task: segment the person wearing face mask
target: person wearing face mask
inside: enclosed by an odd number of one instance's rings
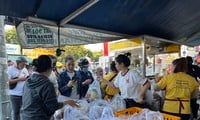
[[[51,83],[48,77],[49,77],[52,71],[53,67],[52,62],[50,57],[46,55],[42,55],[37,58],[39,59],[34,60],[33,66],[35,67],[35,73],[31,75],[25,83],[24,88],[24,92],[22,98],[22,120],[49,120],[56,110],[60,109],[61,108],[65,105],[78,106],[78,105],[75,101],[71,100],[65,101],[61,103],[58,102],[57,99],[56,93],[54,89],[53,83]]]
[[[77,71],[74,70],[75,65],[75,61],[73,57],[70,55],[68,55],[65,59],[65,64],[66,70],[59,75],[58,78],[58,83],[60,94],[66,97],[68,97],[72,99],[79,99],[79,96],[77,90],[78,92],[77,87],[77,82],[79,78],[78,79]]]
[[[94,80],[94,79],[91,72],[88,70],[89,64],[88,60],[85,58],[80,58],[78,62],[78,66],[81,68],[78,70],[78,75],[80,79],[78,82],[78,91],[77,91],[80,96],[80,98],[84,98],[88,90],[89,86],[89,84],[91,84]]]
[[[29,75],[28,70],[25,68],[27,61],[24,57],[21,56],[17,58],[16,62],[16,66],[14,65],[13,65],[9,67],[8,66],[8,71],[9,87],[10,87],[9,92],[11,102],[12,112],[12,119],[15,120],[20,120],[20,111],[22,103],[22,99],[23,89],[24,83]]]

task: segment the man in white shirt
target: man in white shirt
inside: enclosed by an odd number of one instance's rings
[[[29,75],[28,71],[25,67],[25,66],[27,62],[27,60],[23,57],[18,57],[18,59],[16,61],[16,66],[13,65],[13,66],[8,67],[8,73],[9,85],[10,89],[9,92],[12,108],[12,116],[13,120],[20,120],[20,111],[22,103],[22,100],[23,88],[25,80],[27,79]]]

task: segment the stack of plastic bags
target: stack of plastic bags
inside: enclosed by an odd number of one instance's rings
[[[117,111],[125,109],[125,104],[121,98],[120,96],[115,96],[111,102],[108,102],[104,100],[96,100],[90,103],[87,102],[87,100],[80,100],[76,102],[78,102],[80,106],[78,108],[76,107],[66,106],[63,108],[57,111],[56,112],[54,115],[54,119],[57,120],[164,120],[162,114],[158,112],[151,111],[147,109],[143,109],[140,113],[136,113],[132,115],[126,116],[115,117],[114,114]]]
[[[121,120],[119,119],[114,117],[114,113],[111,106],[109,105],[107,101],[102,100],[98,100],[94,101],[93,102],[89,104],[86,100],[81,100],[79,101],[80,107],[76,108],[77,107],[66,106],[62,109],[55,112],[54,119],[57,120]],[[64,116],[63,117],[63,118],[60,117]],[[62,114],[64,115],[61,115]]]

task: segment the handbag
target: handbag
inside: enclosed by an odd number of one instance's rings
[[[17,83],[18,82],[14,83],[11,83],[13,84],[9,83],[9,89],[14,89],[16,87]],[[11,78],[13,79],[17,79],[19,77],[14,77],[16,78]]]

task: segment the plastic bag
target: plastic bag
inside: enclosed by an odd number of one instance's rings
[[[98,119],[99,120],[100,119],[103,112],[104,108],[109,106],[108,102],[104,100],[98,99],[100,100],[96,100],[90,103],[90,105],[89,116],[90,120],[97,120]]]
[[[101,117],[104,107],[100,106],[91,106],[89,112],[89,119],[92,120],[99,120]]]
[[[63,102],[67,100],[72,100],[72,98],[61,95],[60,96],[59,94],[57,98],[58,102]]]
[[[111,105],[114,112],[121,110],[126,109],[126,104],[123,98],[118,94],[116,95],[115,95],[111,102]]]
[[[55,110],[54,116],[54,120],[62,120],[63,119],[64,109],[63,107],[62,109],[60,109],[56,111]]]
[[[115,120],[114,114],[112,113],[114,113],[112,109],[112,108],[107,106],[106,108],[105,106],[102,112],[101,119],[99,120]]]
[[[70,106],[66,106],[68,107],[65,107],[64,111],[64,115],[63,120],[72,120],[73,119],[73,115],[71,113],[73,109],[74,108]]]
[[[82,99],[84,100],[79,100],[77,101],[79,105],[79,107],[77,109],[81,111],[86,114],[89,112],[89,108],[90,106],[88,102],[87,101],[87,100]]]
[[[77,109],[78,108],[74,108],[70,106],[66,106],[68,107],[65,107],[64,113],[64,117],[63,120],[89,120],[89,119],[88,115],[83,112],[82,111]]]
[[[146,120],[164,120],[163,115],[159,112],[150,111],[146,113]]]
[[[146,120],[146,115],[149,110],[147,109],[143,109],[141,112],[131,115],[128,120]]]
[[[90,84],[89,88],[86,94],[86,98],[90,101],[95,101],[93,100],[100,99],[102,97],[101,92],[100,84],[99,81],[95,80],[94,80],[92,84]]]
[[[110,106],[110,105],[106,100],[98,99],[100,100],[96,100],[90,103],[91,108],[93,106],[102,106],[103,107]]]

